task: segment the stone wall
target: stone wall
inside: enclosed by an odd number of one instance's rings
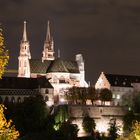
[[[68,112],[70,117],[74,118],[73,123],[78,125],[79,129],[78,136],[83,136],[87,134],[83,131],[82,124],[83,117],[87,114],[89,114],[90,117],[94,118],[96,125],[96,130],[102,133],[107,133],[109,126],[110,119],[115,118],[116,118],[117,124],[118,125],[121,127],[120,132],[121,134],[122,132],[123,122],[122,120],[124,115],[127,113],[128,109],[126,107],[114,106],[100,106],[84,105],[69,105],[68,108]]]

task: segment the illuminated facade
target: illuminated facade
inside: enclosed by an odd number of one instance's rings
[[[83,58],[81,54],[77,54],[75,60],[71,61],[63,60],[60,58],[55,58],[54,53],[54,42],[50,32],[50,25],[48,21],[46,38],[44,44],[44,48],[42,54],[43,54],[42,59],[32,59],[30,53],[29,42],[27,38],[26,23],[25,21],[24,23],[23,36],[20,46],[20,53],[18,59],[19,59],[18,76],[19,77],[25,77],[25,78],[29,77],[36,78],[41,76],[45,76],[50,82],[54,88],[54,100],[57,102],[63,102],[65,101],[64,97],[65,91],[69,88],[73,86],[86,87],[87,87],[87,82],[86,84],[85,77],[84,62]]]
[[[43,96],[44,100],[48,105],[52,105],[54,104],[53,97],[53,88],[52,86],[47,79],[43,77],[33,78],[14,77],[13,77],[2,77],[2,79],[0,79],[0,103],[9,103],[7,102],[15,103],[19,103],[23,102],[25,98],[32,96],[38,95],[41,94]]]
[[[99,77],[95,85],[96,90],[97,89],[101,89],[106,88],[111,90],[113,94],[113,98],[112,105],[117,105],[124,106],[128,105],[129,107],[131,102],[132,105],[132,99],[134,94],[140,91],[140,76],[126,75],[107,74],[106,74],[102,72]]]

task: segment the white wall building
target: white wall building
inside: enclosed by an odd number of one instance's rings
[[[126,75],[110,74],[106,74],[102,72],[99,77],[95,85],[96,90],[97,89],[101,89],[106,88],[111,90],[113,94],[113,105],[119,105],[123,106],[132,104],[132,101],[133,97],[135,94],[136,93],[140,91],[140,76]]]

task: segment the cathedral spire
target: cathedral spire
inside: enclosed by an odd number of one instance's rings
[[[27,39],[26,23],[26,22],[25,20],[24,22],[23,35],[20,45],[20,51],[18,59],[19,60],[18,73],[18,77],[30,77],[30,72],[29,59],[31,59],[30,48],[29,41]]]
[[[47,60],[54,60],[55,59],[54,56],[54,46],[53,37],[51,36],[50,27],[50,23],[48,20],[47,29],[46,38],[44,44],[44,49],[42,53],[43,53],[42,61]]]
[[[23,35],[22,41],[27,41],[27,37],[26,24],[28,22],[24,21],[24,24]]]
[[[50,29],[50,23],[48,19],[47,29],[46,40],[46,42],[49,42],[51,40]]]

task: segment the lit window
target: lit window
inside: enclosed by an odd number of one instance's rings
[[[115,94],[114,95],[113,93],[112,98],[115,98]]]
[[[120,99],[120,95],[118,94],[116,98],[119,99]]]

